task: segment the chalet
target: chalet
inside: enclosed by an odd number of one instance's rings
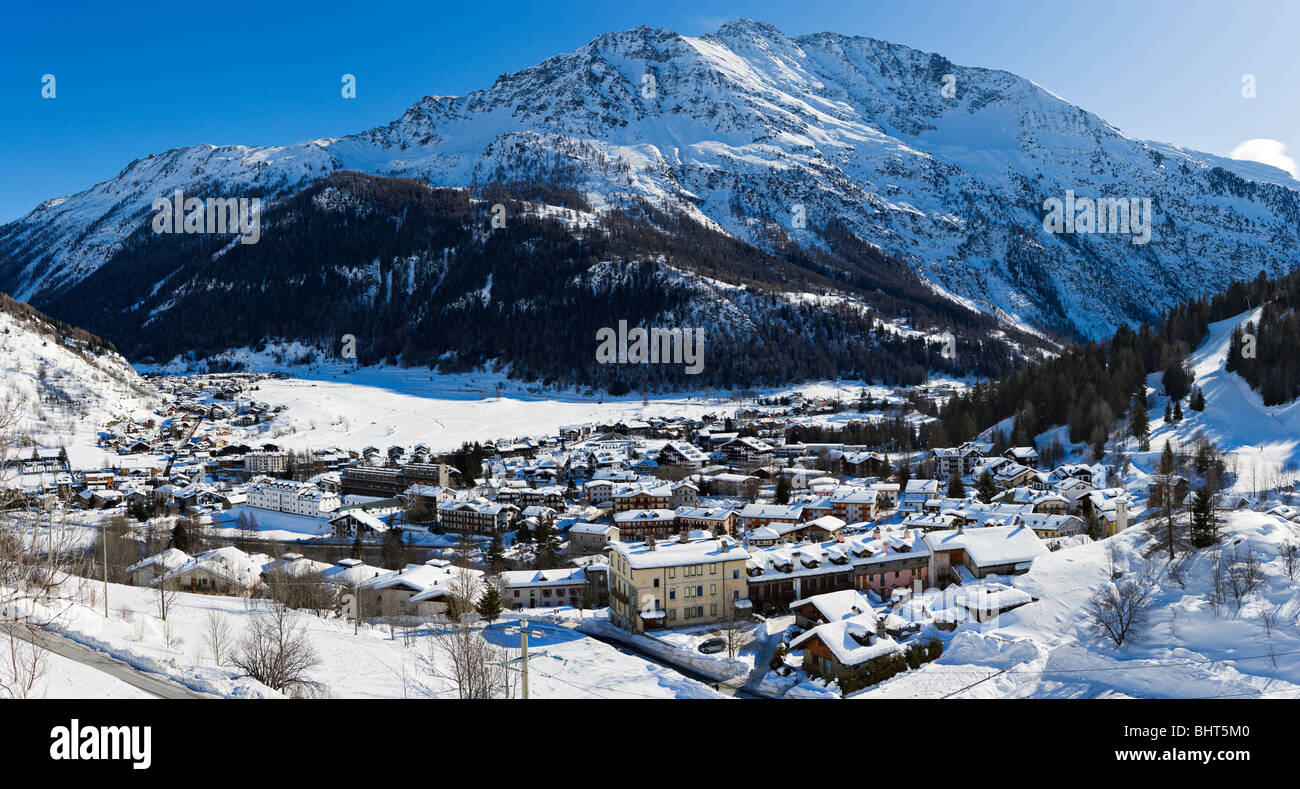
[[[939,480],[927,479],[912,479],[907,481],[906,485],[901,495],[899,506],[900,511],[907,513],[918,513],[923,512],[925,503],[932,499],[937,499],[942,496]]]
[[[1035,473],[1033,468],[1013,462],[1008,462],[1000,466],[992,476],[994,482],[999,488],[1008,489],[1025,485]]]
[[[1033,597],[1023,590],[996,582],[981,582],[964,585],[954,594],[953,603],[967,614],[968,621],[987,622],[1002,614],[1033,601]]]
[[[669,485],[661,485],[653,488],[635,487],[628,488],[614,492],[611,497],[613,510],[616,513],[633,510],[652,509],[666,509],[672,506],[673,492]]]
[[[1164,507],[1167,501],[1173,507],[1181,506],[1185,500],[1189,489],[1189,481],[1184,477],[1176,475],[1168,475],[1156,474],[1151,477],[1148,486],[1148,506],[1153,509]]]
[[[878,509],[893,509],[899,506],[901,492],[899,483],[876,482],[871,484],[869,488],[877,494],[877,503]]]
[[[169,548],[159,553],[148,557],[128,567],[125,571],[134,586],[151,586],[157,578],[184,565],[193,559],[189,555],[175,548]]]
[[[278,576],[285,579],[305,579],[315,576],[324,579],[324,573],[331,569],[332,565],[307,558],[301,554],[293,552],[285,552],[281,558],[264,566],[262,576],[264,580]]]
[[[720,473],[706,477],[702,480],[709,494],[717,496],[728,496],[748,500],[754,499],[757,495],[760,485],[760,481],[757,476],[731,473]]]
[[[1094,467],[1083,464],[1064,464],[1053,470],[1053,474],[1057,479],[1062,480],[1069,478],[1080,480],[1094,486],[1104,483],[1098,472]]]
[[[954,475],[961,476],[968,476],[976,466],[984,460],[983,450],[978,445],[968,442],[954,448],[940,448],[933,450],[932,456],[936,464],[937,473],[943,478],[949,478]]]
[[[1022,574],[1028,571],[1033,559],[1047,551],[1031,527],[1017,525],[971,528],[959,527],[953,530],[926,533],[924,539],[931,552],[930,577],[935,584],[941,587],[973,578],[980,579],[992,574],[1005,575]]]
[[[838,621],[873,610],[869,602],[856,588],[820,594],[793,601],[789,605],[789,612],[795,616],[795,626],[805,630],[833,621]]]
[[[620,540],[620,531],[616,526],[608,524],[586,523],[574,523],[567,531],[569,546],[569,555],[585,555],[603,553],[608,543]]]
[[[677,524],[675,511],[661,508],[652,509],[632,510],[614,514],[613,519],[621,540],[627,542],[640,542],[652,537],[656,539],[663,539],[679,532],[681,527]]]
[[[470,605],[476,604],[482,591],[483,572],[475,569],[454,567],[441,560],[432,560],[424,564],[409,564],[397,571],[391,571],[361,582],[359,586],[363,618],[377,616],[386,619],[417,616],[427,618],[435,618],[446,615],[448,604],[453,598],[467,594],[473,599],[463,601]]]
[[[1058,514],[1035,513],[1019,516],[1018,523],[1031,528],[1038,537],[1044,540],[1053,538],[1073,536],[1084,533],[1086,526],[1082,518],[1074,515]]]
[[[1023,447],[1013,447],[1009,448],[1003,453],[1003,457],[1007,458],[1019,464],[1031,467],[1037,467],[1039,460],[1039,454],[1035,447],[1029,446]]]
[[[595,601],[595,595],[589,587],[586,569],[582,567],[570,567],[560,569],[538,570],[504,571],[500,574],[502,605],[511,609],[568,606],[581,609],[587,601]]]
[[[716,535],[731,535],[736,533],[739,520],[737,512],[733,509],[725,507],[706,507],[682,506],[675,509],[676,519],[680,528],[706,530]]]
[[[803,523],[800,537],[818,542],[832,540],[841,535],[846,525],[845,521],[833,515],[828,515]]]
[[[556,524],[557,513],[555,509],[542,505],[530,505],[523,508],[519,514],[518,518],[531,519],[537,524],[552,527]]]
[[[434,507],[455,500],[456,496],[456,491],[448,487],[434,486],[422,484],[413,484],[396,497],[405,505],[409,507],[412,501],[421,500]]]
[[[843,452],[837,453],[832,451],[827,453],[827,458],[830,459],[838,454],[838,465],[832,460],[832,470],[850,476],[868,476],[877,474],[888,462],[887,456],[877,452]]]
[[[830,501],[831,513],[849,523],[855,523],[873,520],[877,515],[880,495],[876,490],[856,488],[841,489],[831,496]]]
[[[798,505],[756,504],[748,504],[739,511],[740,528],[748,531],[759,527],[777,523],[796,524],[802,520],[803,507]]]
[[[804,652],[803,665],[806,670],[813,670],[828,677],[835,677],[853,671],[863,671],[901,651],[901,647],[878,627],[878,620],[874,611],[869,609],[862,613],[816,626],[791,641],[790,648]]]
[[[355,509],[348,512],[340,514],[329,520],[329,524],[332,537],[340,539],[368,539],[380,536],[391,528],[389,524],[383,521],[378,517],[361,509]]]
[[[204,594],[247,596],[261,585],[261,573],[268,557],[248,554],[231,545],[201,554],[159,576],[153,584],[164,583],[179,590]]]
[[[679,440],[667,442],[657,455],[657,461],[660,466],[668,466],[682,468],[698,469],[706,462],[708,457],[706,453],[688,442]]]
[[[746,468],[751,468],[771,464],[773,455],[773,447],[755,437],[739,436],[724,443],[720,448],[721,453],[731,464]]]
[[[446,531],[491,534],[508,530],[520,511],[515,505],[492,502],[479,498],[468,501],[452,501],[438,506],[438,514],[441,527]]]

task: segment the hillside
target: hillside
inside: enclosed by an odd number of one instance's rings
[[[1145,552],[1157,539],[1138,526],[1101,542],[1052,552],[1036,560],[1031,571],[1013,582],[1037,599],[982,626],[967,624],[957,631],[939,660],[858,694],[857,698],[1020,697],[1053,698],[1191,698],[1224,697],[1300,698],[1300,634],[1295,627],[1300,613],[1300,586],[1287,575],[1279,551],[1284,544],[1300,542],[1300,526],[1268,515],[1246,511],[1228,514],[1220,548],[1192,552],[1181,571],[1182,583],[1170,578],[1164,558],[1144,559]],[[1089,632],[1083,611],[1095,591],[1110,581],[1112,547],[1117,570],[1131,580],[1150,568],[1153,603],[1145,640],[1118,648]],[[1256,556],[1264,583],[1238,606],[1230,599],[1214,610],[1213,564],[1221,559],[1227,567],[1244,559],[1248,551]],[[1267,628],[1260,616],[1266,611],[1274,620]]]
[[[28,457],[32,446],[65,448],[73,466],[94,467],[107,460],[104,452],[96,447],[96,433],[108,423],[131,414],[147,413],[162,402],[161,396],[137,374],[115,350],[98,337],[53,320],[22,303],[0,295],[0,401],[14,404],[15,421],[7,428],[20,438],[15,452],[20,459]]]
[[[193,349],[200,359],[234,349],[297,340],[336,356],[342,335],[354,335],[358,363],[434,366],[449,374],[495,363],[520,379],[598,387],[614,393],[689,387],[746,387],[836,377],[916,384],[935,371],[986,376],[1002,374],[1021,358],[1052,346],[1035,335],[999,327],[995,319],[936,296],[905,267],[845,238],[839,255],[795,249],[779,255],[764,253],[719,232],[642,207],[639,212],[604,215],[535,203],[527,186],[484,190],[483,199],[465,190],[436,189],[420,182],[347,172],[334,174],[267,211],[260,241],[254,245],[229,244],[223,236],[135,234],[110,261],[49,303],[56,313],[77,315],[85,327],[114,339],[133,361],[164,364]],[[611,365],[598,363],[596,333],[621,321],[632,327],[686,327],[705,330],[700,369],[691,374],[683,365]],[[490,206],[501,205],[509,218],[503,228],[490,229]],[[939,346],[950,332],[954,351],[946,357]]]

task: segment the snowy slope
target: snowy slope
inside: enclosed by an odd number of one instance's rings
[[[40,304],[99,268],[148,217],[151,200],[181,187],[186,193],[282,197],[338,168],[412,177],[451,187],[501,180],[547,180],[576,186],[598,210],[643,198],[765,247],[784,234],[802,245],[822,245],[825,226],[835,222],[917,268],[940,291],[1013,321],[1048,325],[1095,337],[1196,294],[1222,289],[1231,278],[1289,269],[1297,251],[1298,183],[1279,170],[1130,138],[1104,121],[1012,73],[954,65],[942,57],[877,40],[827,33],[791,38],[770,25],[739,19],[701,38],[644,28],[608,34],[463,97],[425,96],[393,123],[360,134],[275,147],[192,145],[133,162],[117,177],[76,195],[51,200],[0,231],[0,286]],[[1128,236],[1047,235],[1041,227],[1042,201],[1068,190],[1087,197],[1152,197],[1156,216],[1150,245],[1132,245]],[[956,96],[941,94],[946,74],[955,77]],[[806,228],[792,226],[797,205],[806,211]]]
[[[1110,578],[1110,547],[1115,548],[1117,569],[1134,578],[1154,540],[1142,523],[1109,539],[1044,555],[1014,584],[1039,600],[1001,616],[993,626],[962,626],[939,661],[859,695],[870,697],[1007,696],[1108,697],[1300,696],[1300,586],[1286,576],[1278,551],[1284,543],[1300,543],[1300,524],[1245,510],[1226,514],[1222,553],[1254,551],[1268,580],[1263,590],[1237,610],[1231,604],[1216,615],[1208,604],[1213,550],[1194,551],[1180,584],[1169,578],[1162,557],[1154,560],[1156,594],[1150,636],[1145,642],[1117,649],[1090,633],[1080,614],[1092,594]],[[1233,329],[1259,317],[1256,310],[1211,324],[1208,335],[1189,360],[1196,386],[1203,388],[1207,405],[1204,413],[1185,408],[1183,421],[1167,425],[1162,418],[1165,404],[1157,373],[1148,380],[1152,440],[1149,453],[1128,452],[1134,470],[1123,482],[1141,503],[1165,441],[1190,448],[1197,436],[1204,436],[1226,453],[1234,493],[1269,495],[1300,477],[1300,400],[1270,409],[1242,378],[1224,368]],[[1270,635],[1260,619],[1260,611],[1275,608],[1279,624]]]
[[[1283,543],[1300,541],[1300,526],[1270,516],[1244,511],[1230,514],[1221,547],[1222,554],[1255,552],[1267,580],[1263,588],[1237,609],[1231,603],[1215,614],[1208,603],[1213,550],[1196,551],[1186,565],[1182,586],[1167,576],[1163,559],[1155,559],[1154,600],[1147,639],[1118,648],[1091,633],[1081,612],[1095,591],[1110,580],[1110,545],[1116,548],[1116,567],[1129,579],[1138,575],[1149,537],[1138,527],[1110,539],[1050,553],[1035,560],[1032,570],[1013,583],[1038,599],[983,625],[961,625],[939,660],[859,694],[857,698],[1018,697],[1124,697],[1163,698],[1240,697],[1300,698],[1300,633],[1296,626],[1300,611],[1300,586],[1285,575],[1278,551]],[[1275,610],[1277,624],[1270,634],[1259,617],[1262,610]]]
[[[1236,327],[1258,319],[1260,310],[1255,310],[1211,324],[1207,339],[1191,354],[1189,365],[1195,377],[1194,385],[1202,388],[1207,404],[1204,412],[1193,411],[1183,402],[1184,420],[1166,425],[1163,415],[1168,398],[1163,395],[1157,373],[1148,378],[1150,414],[1151,452],[1130,454],[1135,470],[1135,478],[1129,482],[1135,488],[1144,488],[1144,478],[1155,471],[1166,440],[1174,446],[1192,447],[1198,435],[1208,439],[1227,455],[1228,468],[1236,473],[1228,492],[1243,495],[1266,492],[1300,479],[1300,399],[1281,406],[1265,407],[1261,397],[1241,377],[1224,369],[1231,336]]]
[[[120,355],[105,350],[93,351],[38,317],[25,318],[0,309],[0,402],[9,397],[18,405],[19,419],[13,431],[44,447],[65,447],[73,467],[98,467],[108,455],[96,447],[96,433],[111,421],[152,411],[163,401],[158,392],[138,376]]]
[[[147,588],[109,584],[110,617],[104,619],[101,602],[96,606],[89,594],[100,589],[99,583],[85,583],[61,625],[62,632],[72,640],[101,651],[143,671],[160,675],[188,688],[224,698],[265,698],[279,695],[255,680],[245,677],[226,660],[219,666],[213,659],[202,629],[209,612],[217,612],[228,621],[234,647],[264,601],[251,604],[242,598],[177,593],[166,622],[159,618],[157,592]],[[295,626],[302,626],[321,663],[307,674],[325,685],[330,698],[457,698],[447,658],[433,649],[428,628],[423,628],[408,642],[385,627],[366,625],[356,635],[351,621],[302,613],[295,618]],[[535,659],[530,676],[531,698],[716,698],[720,695],[699,682],[559,626],[544,624],[546,636],[533,641]]]

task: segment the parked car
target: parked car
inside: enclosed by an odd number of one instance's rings
[[[702,653],[707,654],[712,654],[724,651],[726,648],[726,643],[723,638],[718,637],[705,640],[698,646],[698,650]]]

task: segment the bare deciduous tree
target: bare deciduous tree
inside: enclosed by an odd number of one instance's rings
[[[23,401],[9,394],[0,400],[0,620],[6,640],[0,665],[0,697],[26,698],[35,695],[48,667],[47,652],[41,644],[41,630],[60,621],[83,592],[84,552],[78,541],[80,531],[67,525],[65,506],[58,500],[26,496],[12,478],[19,470],[20,449],[32,442],[18,431],[25,409]]]
[[[1280,552],[1283,560],[1283,566],[1288,578],[1293,581],[1297,580],[1297,574],[1300,574],[1300,544],[1289,542],[1282,547]]]
[[[723,605],[726,612],[721,631],[729,660],[734,662],[740,649],[752,639],[751,628],[746,620],[742,618],[735,605],[735,601],[725,601]]]
[[[1243,555],[1234,550],[1228,559],[1227,580],[1227,588],[1238,612],[1249,596],[1263,586],[1265,580],[1258,557],[1247,545]]]
[[[309,678],[307,674],[321,664],[304,626],[296,621],[297,615],[284,604],[272,602],[269,607],[252,615],[238,648],[230,662],[250,677],[276,690],[295,696],[313,696],[325,691],[324,685]]]
[[[1145,637],[1151,603],[1151,587],[1145,572],[1140,578],[1108,582],[1091,598],[1084,609],[1095,634],[1110,639],[1118,648],[1127,642],[1136,642]]]
[[[163,622],[167,621],[168,614],[175,599],[178,594],[176,579],[168,578],[169,574],[165,573],[157,578],[156,583],[160,618]]]
[[[228,656],[233,635],[227,615],[214,609],[207,612],[203,625],[203,635],[204,643],[215,663],[219,666],[223,665]]]
[[[487,642],[477,626],[478,616],[474,614],[464,614],[433,629],[430,642],[428,660],[435,673],[442,674],[438,667],[446,668],[448,673],[443,675],[455,684],[459,699],[484,699],[508,697],[509,691],[508,669],[502,664],[505,659],[505,652]]]

